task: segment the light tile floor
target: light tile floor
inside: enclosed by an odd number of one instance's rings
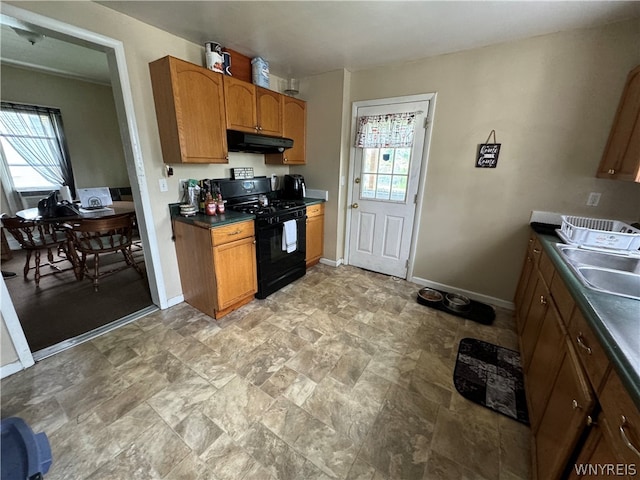
[[[53,451],[53,464],[46,480],[117,479],[223,480],[278,479],[305,480],[338,478],[351,480],[414,479],[529,479],[529,428],[466,400],[456,392],[451,379],[460,338],[474,337],[517,350],[512,314],[499,309],[493,326],[484,326],[419,305],[415,300],[419,285],[346,266],[335,268],[317,265],[302,279],[264,300],[256,300],[217,322],[186,304],[155,313],[101,337],[47,359],[1,382],[2,418],[15,414],[25,419],[35,431],[46,431]]]

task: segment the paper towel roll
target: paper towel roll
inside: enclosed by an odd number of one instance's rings
[[[62,186],[62,187],[59,191],[62,201],[68,201],[66,202],[72,203],[73,199],[72,199],[70,190],[69,186]]]

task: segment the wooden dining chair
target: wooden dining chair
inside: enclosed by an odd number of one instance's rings
[[[68,241],[64,230],[59,228],[57,224],[48,222],[24,220],[18,217],[1,217],[2,225],[15,239],[26,252],[26,259],[23,271],[25,280],[27,279],[28,273],[31,269],[35,269],[35,283],[38,288],[40,279],[45,276],[70,270],[74,268],[68,245]],[[48,263],[55,271],[47,273],[41,273],[41,252],[46,250]],[[71,261],[72,266],[62,269],[57,266],[59,262]],[[61,258],[54,260],[54,249]],[[34,267],[30,266],[32,254],[34,255]]]
[[[83,279],[85,275],[93,281],[94,290],[98,292],[99,279],[108,275],[130,268],[136,270],[142,278],[144,272],[133,259],[131,250],[133,238],[133,214],[120,215],[102,218],[74,220],[66,225],[68,240],[74,247],[72,253],[76,270],[76,275],[79,280]],[[125,264],[114,266],[110,269],[101,268],[100,257],[102,255],[117,253],[118,251],[123,254]],[[88,271],[87,256],[93,256],[93,271]]]

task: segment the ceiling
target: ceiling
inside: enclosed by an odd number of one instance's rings
[[[319,1],[99,1],[100,4],[198,44],[213,41],[251,57],[260,56],[269,62],[271,73],[281,77],[301,77],[344,68],[351,71],[403,62],[566,30],[598,26],[640,16],[640,1]],[[0,30],[0,54],[3,62],[26,67],[33,66],[47,71],[110,83],[106,54],[47,36],[33,45],[4,24]]]

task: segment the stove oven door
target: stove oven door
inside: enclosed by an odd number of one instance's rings
[[[282,248],[283,238],[284,222],[277,222],[270,224],[257,226],[256,232],[258,275],[258,287],[257,298],[264,298],[300,277],[304,276],[306,269],[306,215],[303,210],[296,219],[297,231],[297,245],[295,251],[288,253]]]

